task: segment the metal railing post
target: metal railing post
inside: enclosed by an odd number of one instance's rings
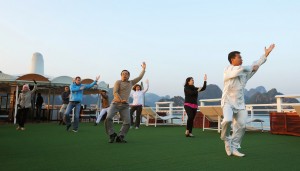
[[[281,112],[282,110],[282,101],[283,101],[282,97],[276,97],[277,101],[277,112]]]
[[[170,102],[169,105],[169,114],[172,114],[173,112],[173,102]]]
[[[18,98],[18,94],[19,88],[17,83],[16,88],[16,92],[15,96],[16,94],[15,100],[16,98],[15,102],[15,106],[14,115],[14,124],[16,124],[16,117],[18,108],[17,107],[19,99]]]

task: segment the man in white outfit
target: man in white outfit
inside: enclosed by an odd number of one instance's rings
[[[225,150],[228,156],[234,155],[235,156],[242,157],[246,155],[241,153],[237,149],[242,147],[240,147],[243,136],[245,132],[247,118],[248,114],[245,108],[244,95],[244,89],[248,80],[256,73],[258,69],[262,64],[266,62],[268,56],[275,46],[276,45],[272,44],[267,48],[265,48],[265,53],[259,60],[254,62],[251,66],[241,66],[243,61],[239,51],[229,52],[228,59],[231,65],[227,66],[224,71],[224,86],[221,103],[224,118],[221,124],[222,126],[221,138],[225,144]],[[232,136],[230,136],[231,124],[233,127],[233,131]]]

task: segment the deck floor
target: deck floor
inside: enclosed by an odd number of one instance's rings
[[[196,138],[186,138],[184,135],[185,126],[160,126],[156,127],[150,126],[142,126],[139,130],[131,129],[126,138],[127,144],[108,144],[108,138],[104,132],[103,123],[94,127],[92,123],[80,123],[79,133],[66,132],[64,126],[60,126],[56,123],[40,123],[38,124],[28,123],[25,131],[16,131],[16,126],[11,124],[4,124],[0,125],[0,170],[5,171],[28,170],[32,171],[39,170],[70,170],[74,171],[93,170],[180,170],[277,170],[300,170],[299,160],[300,152],[300,137],[280,135],[273,135],[268,132],[246,132],[241,151],[247,155],[243,158],[231,157],[226,156],[223,143],[220,139],[218,132],[208,130],[203,132],[201,129],[196,128],[193,132]],[[120,129],[120,125],[115,125],[116,130]]]

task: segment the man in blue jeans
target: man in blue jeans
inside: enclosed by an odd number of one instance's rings
[[[95,81],[92,83],[87,85],[85,84],[81,84],[81,79],[78,75],[70,86],[70,98],[69,103],[66,110],[65,114],[66,122],[66,130],[68,131],[71,126],[71,123],[70,114],[73,108],[75,107],[75,112],[73,128],[73,132],[78,132],[79,118],[81,104],[83,92],[83,90],[88,89],[89,89],[95,85],[96,85],[98,80],[99,80],[100,76],[97,76]]]

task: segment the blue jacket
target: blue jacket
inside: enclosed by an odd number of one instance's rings
[[[74,101],[81,102],[82,100],[83,90],[80,90],[80,87],[85,86],[84,90],[85,89],[88,89],[94,86],[97,82],[97,81],[92,82],[94,83],[88,84],[81,84],[77,85],[75,82],[70,85],[70,90],[71,94],[70,95],[70,100],[68,101]]]

